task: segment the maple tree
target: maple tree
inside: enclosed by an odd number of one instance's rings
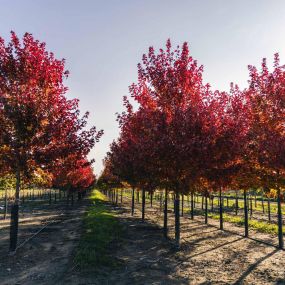
[[[131,153],[132,170],[138,185],[143,189],[152,189],[160,185],[176,192],[175,198],[176,241],[179,246],[180,235],[179,230],[179,194],[189,192],[189,184],[197,178],[202,164],[203,152],[206,147],[200,147],[206,143],[211,129],[206,127],[209,119],[207,106],[211,100],[211,93],[207,84],[203,84],[202,79],[203,67],[198,65],[189,54],[188,46],[186,42],[180,50],[179,46],[173,53],[170,42],[168,40],[165,51],[161,49],[157,55],[151,46],[148,54],[143,56],[143,63],[138,66],[138,83],[130,86],[131,97],[139,104],[139,109],[135,112],[130,102],[124,97],[124,103],[127,111],[118,117],[121,129],[120,144],[124,147],[125,145],[132,146],[133,151],[124,153]]]
[[[68,156],[71,152],[79,156],[86,155],[102,135],[102,131],[97,132],[95,127],[85,131],[88,113],[80,117],[77,99],[70,100],[65,97],[67,89],[62,81],[69,75],[65,68],[65,61],[56,59],[52,53],[46,51],[45,44],[35,40],[31,34],[26,33],[21,41],[14,32],[11,32],[11,41],[6,44],[4,39],[0,38],[0,121],[1,145],[0,154],[1,162],[0,166],[4,165],[16,178],[15,200],[11,212],[10,250],[15,250],[17,242],[19,199],[21,179],[30,177],[36,168],[40,167],[46,170],[52,169],[59,159]]]
[[[277,190],[278,216],[278,225],[279,247],[283,248],[282,216],[281,205],[281,187],[284,186],[285,168],[285,78],[285,67],[280,64],[279,55],[275,53],[274,66],[273,71],[270,72],[265,59],[263,59],[260,73],[257,68],[253,66],[249,66],[250,77],[249,86],[247,91],[250,102],[250,111],[252,118],[251,122],[250,137],[251,158],[252,164],[251,170],[257,175],[257,182],[268,188],[273,188]]]
[[[130,104],[125,97],[125,103],[128,112],[117,116],[121,127],[121,135],[119,139],[111,145],[110,151],[108,154],[112,167],[111,171],[117,175],[122,181],[126,181],[132,188],[132,215],[134,212],[134,196],[135,188],[139,188],[142,189],[142,218],[144,221],[145,207],[145,193],[155,187],[156,183],[155,175],[157,167],[157,159],[154,152],[158,137],[157,136],[158,132],[150,132],[155,121],[154,119],[155,113],[150,113],[147,117],[144,111],[133,112]]]

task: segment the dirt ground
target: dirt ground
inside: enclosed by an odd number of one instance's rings
[[[236,233],[217,230],[218,221],[209,220],[210,225],[204,225],[202,217],[195,217],[194,221],[190,220],[187,216],[181,217],[181,248],[178,252],[172,245],[174,220],[173,213],[169,213],[169,231],[170,240],[163,239],[161,230],[163,215],[159,210],[157,204],[151,209],[148,205],[145,223],[140,222],[140,208],[136,209],[134,218],[130,216],[130,201],[125,199],[124,205],[113,208],[124,228],[122,237],[118,244],[112,246],[112,256],[121,264],[116,268],[100,268],[88,273],[79,271],[73,263],[73,255],[80,236],[82,215],[86,207],[86,203],[81,204],[68,213],[57,218],[55,223],[50,225],[37,236],[19,250],[16,256],[7,256],[7,234],[5,230],[1,231],[0,249],[0,284],[44,284],[48,285],[62,284],[81,285],[86,284],[103,285],[116,284],[120,285],[143,284],[253,284],[285,284],[285,252],[255,240],[261,239],[267,242],[276,242],[276,237],[257,233],[250,231],[251,239],[247,239],[237,234],[242,234],[242,229],[225,223],[225,229],[230,229]],[[44,219],[60,213],[59,208],[55,208],[44,215]],[[29,230],[38,228],[36,221],[33,227],[29,223]],[[23,228],[21,235],[25,233]]]
[[[16,254],[12,256],[8,255],[9,237],[9,229],[5,220],[0,223],[0,285],[25,284],[29,285],[38,284],[63,284],[61,281],[66,271],[73,266],[72,262],[74,249],[80,239],[82,216],[89,201],[85,201],[81,203],[75,204],[73,208],[66,210],[63,203],[41,205],[41,207],[36,207],[31,211],[25,213],[24,217],[21,215],[19,227],[19,240],[18,244],[22,243],[46,225],[46,228],[28,242],[18,249]]]

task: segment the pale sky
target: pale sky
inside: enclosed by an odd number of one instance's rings
[[[190,51],[195,59],[205,67],[204,79],[217,89],[228,90],[230,81],[238,83],[241,87],[245,87],[248,79],[247,64],[260,65],[262,57],[267,57],[271,64],[274,52],[280,52],[281,62],[285,63],[285,0],[190,0],[186,1],[150,0],[44,0],[0,0],[0,36],[7,39],[12,29],[20,36],[29,31],[38,39],[47,43],[48,50],[53,51],[57,58],[65,58],[71,75],[65,83],[69,88],[68,98],[76,97],[80,99],[80,107],[82,111],[90,110],[90,124],[96,125],[98,129],[104,129],[105,134],[90,155],[96,162],[94,166],[97,175],[101,171],[103,159],[110,143],[118,136],[118,128],[115,113],[122,111],[122,97],[128,94],[128,86],[137,79],[137,64],[150,45],[157,49],[164,46],[169,37],[174,45],[181,44],[186,40],[190,46]]]

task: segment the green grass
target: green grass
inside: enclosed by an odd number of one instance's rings
[[[272,234],[277,234],[278,232],[278,226],[274,224],[270,224],[262,221],[250,220],[248,221],[249,225],[249,229],[250,228],[254,229],[260,232]],[[224,213],[223,216],[224,221],[233,223],[239,226],[244,226],[244,218],[242,217],[232,216]],[[209,217],[214,219],[219,220],[219,214],[215,214],[209,213],[208,215]]]
[[[76,253],[75,260],[76,264],[82,269],[95,269],[100,266],[107,266],[109,267],[117,265],[115,260],[111,257],[112,243],[120,237],[122,229],[116,216],[111,212],[106,203],[107,197],[97,190],[93,190],[90,198],[93,204],[88,209],[84,217],[84,230]]]
[[[249,218],[249,227],[259,232],[267,233],[272,234],[278,234],[278,227],[276,224],[272,224],[265,221],[251,220]],[[243,228],[244,224],[244,217],[235,216],[225,213],[223,213],[224,221],[232,223]],[[229,200],[229,208],[226,207],[226,197],[224,200],[224,210],[232,208],[230,209],[235,210],[235,200]],[[257,208],[253,200],[253,211],[256,210],[262,211],[262,206],[261,201],[257,201]],[[204,215],[204,211],[199,208],[195,208],[194,212],[196,216],[197,215]],[[187,197],[185,196],[185,200],[184,213],[188,213],[190,210],[188,206]],[[213,218],[214,219],[219,220],[219,214],[208,213],[209,218]],[[270,204],[271,213],[276,213],[277,208],[275,204]],[[243,209],[244,204],[243,201],[239,200],[239,210]],[[267,200],[264,200],[265,214],[267,214]],[[169,210],[173,208],[173,204],[171,199],[168,206]],[[200,195],[198,198],[198,202],[201,206],[202,201],[202,197]],[[217,208],[218,204],[218,200],[216,197],[214,200],[214,204]],[[131,197],[131,193],[125,193],[126,196]],[[212,202],[208,201],[208,207],[211,208],[211,203]],[[285,213],[283,205],[283,214]]]

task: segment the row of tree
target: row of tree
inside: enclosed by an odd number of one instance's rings
[[[169,39],[165,49],[161,49],[157,52],[151,46],[138,66],[138,81],[129,88],[132,101],[124,96],[125,111],[118,115],[120,130],[120,137],[110,145],[110,150],[105,160],[105,168],[100,180],[112,184],[127,182],[133,189],[133,202],[135,188],[142,189],[142,214],[144,219],[145,191],[152,193],[155,189],[164,189],[165,193],[164,228],[167,235],[167,199],[169,191],[175,192],[175,236],[177,247],[180,242],[179,198],[181,194],[200,192],[207,196],[213,191],[218,191],[221,199],[222,192],[231,189],[243,189],[245,200],[247,190],[260,187],[276,189],[278,201],[279,247],[283,248],[283,241],[280,193],[284,186],[285,154],[285,67],[279,64],[278,54],[275,55],[273,71],[269,71],[264,58],[260,72],[256,67],[249,66],[250,77],[248,87],[243,90],[231,83],[230,92],[212,91],[210,85],[203,82],[203,66],[199,66],[189,53],[188,44],[184,43],[182,47],[172,48]],[[247,216],[245,222],[245,235],[248,236]],[[222,229],[222,207],[220,207],[221,225]],[[245,215],[248,215],[245,202]]]
[[[78,106],[79,100],[66,98],[67,87],[63,84],[69,73],[65,69],[65,61],[56,59],[53,53],[47,51],[45,44],[34,39],[31,34],[26,33],[21,41],[14,32],[11,32],[11,42],[5,43],[4,39],[0,38],[0,177],[15,177],[15,199],[11,209],[10,251],[14,251],[17,245],[18,217],[21,184],[29,182],[33,179],[42,177],[49,186],[53,186],[69,191],[81,191],[88,188],[94,183],[95,177],[92,170],[91,162],[86,159],[90,150],[102,135],[102,131],[96,131],[95,127],[86,130],[88,112],[81,116]]]

